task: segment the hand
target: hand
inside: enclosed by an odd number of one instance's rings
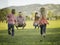
[[[49,23],[48,24],[49,26]]]

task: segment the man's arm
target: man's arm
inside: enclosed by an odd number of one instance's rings
[[[23,23],[25,23],[25,17],[23,17]]]

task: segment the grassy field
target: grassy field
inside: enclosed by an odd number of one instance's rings
[[[0,45],[60,45],[60,20],[55,20],[57,21],[49,21],[49,25],[47,25],[46,36],[47,37],[43,38],[42,43],[40,40],[42,39],[40,33],[40,29],[36,28],[38,29],[34,29],[33,24],[32,25],[33,21],[27,21],[27,27],[26,25],[25,29],[21,30],[23,29],[21,28],[20,27],[18,31],[15,27],[15,36],[13,37],[10,35],[8,35],[7,30],[7,24],[5,23],[0,23]]]

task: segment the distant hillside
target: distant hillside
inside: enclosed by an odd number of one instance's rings
[[[25,13],[30,14],[35,11],[39,11],[41,7],[46,7],[47,10],[50,10],[57,14],[60,14],[60,4],[48,4],[44,5],[36,4],[32,4],[32,5],[20,6],[15,6],[7,7],[11,9],[16,9],[16,12],[21,12],[19,11],[23,12],[27,12]]]
[[[23,12],[27,12],[29,14],[33,12],[34,11],[38,11],[41,6],[40,4],[34,4],[32,5],[21,6],[12,6],[8,8],[12,9],[16,9],[17,12],[21,12],[19,11]]]

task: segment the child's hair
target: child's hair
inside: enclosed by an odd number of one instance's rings
[[[36,11],[35,16],[35,20],[38,13]]]
[[[43,7],[40,8],[41,15],[45,15],[45,8]]]
[[[38,21],[40,17],[38,17],[38,12],[36,12],[35,15],[35,22],[37,19]]]
[[[12,14],[15,14],[15,9],[12,9],[11,13],[12,11]]]
[[[46,16],[43,15],[39,18],[42,19],[46,19]]]

